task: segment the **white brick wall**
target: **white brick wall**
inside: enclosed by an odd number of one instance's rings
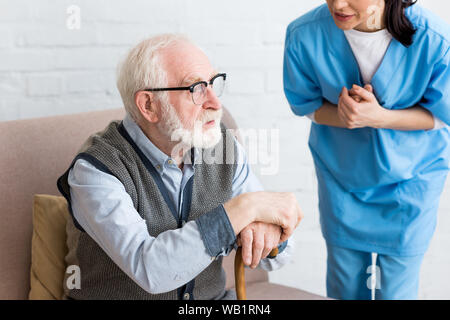
[[[296,252],[292,262],[280,271],[270,273],[271,281],[300,288],[325,295],[326,250],[320,231],[317,204],[317,185],[311,156],[307,146],[309,120],[292,116],[282,91],[282,59],[285,28],[289,22],[308,10],[324,2],[320,0],[301,1],[295,0],[272,1],[266,0],[225,0],[115,0],[33,0],[0,0],[0,121],[113,108],[122,105],[115,84],[116,64],[130,47],[147,36],[164,32],[182,32],[187,34],[203,47],[219,70],[229,73],[229,88],[222,101],[232,112],[242,128],[279,129],[280,143],[279,173],[274,176],[260,176],[267,190],[295,191],[306,215],[295,235]],[[447,275],[450,264],[450,187],[449,182],[442,197],[437,231],[423,264],[419,298],[430,299],[450,299],[450,279]],[[420,3],[440,15],[450,23],[449,3],[444,0],[419,0]],[[77,5],[81,10],[81,29],[71,31],[66,27],[67,9],[70,5]],[[263,166],[254,166],[258,175]]]

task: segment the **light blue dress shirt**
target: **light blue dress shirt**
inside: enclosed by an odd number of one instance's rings
[[[155,294],[174,290],[190,281],[206,268],[216,257],[210,255],[202,239],[202,235],[195,220],[185,223],[183,227],[175,230],[169,230],[160,234],[156,238],[149,235],[146,224],[134,207],[132,200],[122,184],[117,178],[98,169],[85,160],[79,158],[70,171],[68,179],[70,187],[72,209],[74,217],[80,225],[124,272],[146,291]],[[193,164],[185,164],[182,171],[173,160],[157,148],[145,135],[138,125],[127,115],[123,121],[123,125],[132,139],[158,171],[179,214],[181,213],[184,186],[194,174]],[[248,192],[261,191],[263,187],[250,169],[243,147],[238,144],[238,163],[232,185],[232,197]],[[289,241],[285,249],[274,259],[263,259],[259,266],[268,271],[279,268],[289,260],[293,241]],[[233,248],[224,248],[219,255],[228,255]]]

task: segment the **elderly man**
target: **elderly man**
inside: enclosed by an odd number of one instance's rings
[[[219,99],[227,75],[216,72],[203,52],[186,38],[178,35],[162,35],[143,41],[131,50],[119,69],[117,84],[127,112],[123,121],[113,121],[103,131],[93,135],[83,145],[67,171],[58,180],[59,191],[67,198],[73,220],[67,226],[69,251],[66,260],[67,264],[80,266],[81,287],[68,289],[65,282],[65,297],[73,299],[235,299],[234,292],[225,290],[225,278],[221,259],[235,247],[237,242],[242,243],[244,262],[254,268],[259,265],[268,270],[279,267],[286,262],[291,244],[287,240],[303,216],[293,194],[264,192],[249,167],[242,147],[220,124],[222,111]],[[203,156],[213,149],[224,157],[231,152],[235,155],[233,161],[206,163]],[[278,245],[280,254],[273,259],[266,258],[271,249]]]

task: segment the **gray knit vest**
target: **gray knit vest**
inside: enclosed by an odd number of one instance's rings
[[[83,158],[101,170],[113,175],[121,181],[132,200],[135,208],[142,218],[146,221],[148,232],[154,238],[163,232],[181,227],[181,221],[175,217],[173,211],[174,207],[161,190],[160,182],[155,176],[154,168],[131,139],[120,121],[113,121],[104,130],[89,137],[83,145],[67,171],[58,180],[58,188],[68,201],[70,213],[72,213],[70,201],[70,188],[68,184],[68,173],[78,159]],[[68,289],[66,283],[69,273],[64,280],[65,297],[75,299],[97,299],[176,300],[183,296],[183,290],[190,290],[191,299],[222,299],[233,298],[234,294],[225,290],[225,273],[222,267],[222,256],[216,259],[192,281],[177,290],[159,294],[151,294],[144,290],[122,271],[101,248],[80,226],[74,218],[67,223],[67,242],[69,251],[66,257],[66,265],[79,265],[81,276],[81,289]],[[187,221],[194,220],[229,200],[232,194],[232,182],[236,166],[236,160],[229,164],[229,153],[236,154],[235,141],[222,125],[222,137],[218,148],[202,150],[201,154],[205,157],[211,154],[222,157],[222,164],[194,163],[194,177],[190,184],[191,188],[190,208]]]

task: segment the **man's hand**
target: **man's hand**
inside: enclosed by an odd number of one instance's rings
[[[255,221],[265,222],[269,224],[274,224],[282,227],[282,232],[280,242],[286,241],[291,235],[300,222],[303,217],[303,214],[293,193],[283,192],[248,192],[240,195],[226,202],[224,206],[236,235],[240,233],[246,226]]]
[[[367,85],[363,88],[354,84],[350,92],[344,87],[341,93],[338,104],[338,116],[347,128],[351,129],[365,127],[381,128],[386,118],[385,115],[387,110],[380,106],[373,92],[373,89],[371,85]]]
[[[255,268],[257,267],[261,259],[266,258],[273,248],[274,248],[280,243],[281,229],[279,226],[260,222],[253,222],[242,230],[240,234],[238,235],[237,244],[242,247],[242,257],[245,265]]]

